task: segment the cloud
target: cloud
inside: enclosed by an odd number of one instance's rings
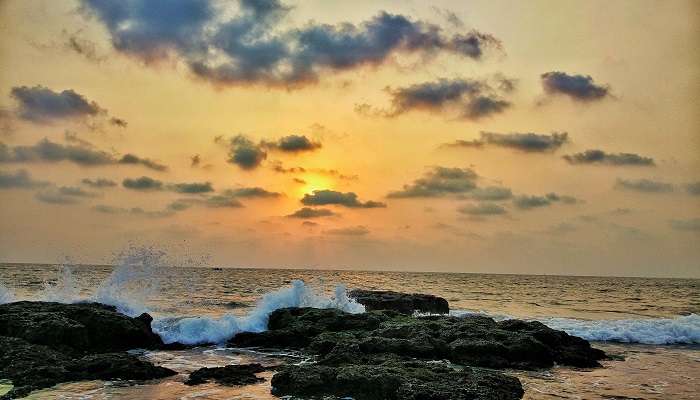
[[[503,187],[489,186],[490,187],[478,188],[474,189],[469,193],[469,197],[478,200],[496,201],[501,200],[506,200],[512,198],[513,196],[511,189]]]
[[[481,216],[502,215],[507,213],[507,210],[503,207],[497,204],[493,203],[481,202],[477,204],[460,207],[458,210],[459,213],[475,216]]]
[[[251,140],[245,136],[241,135],[237,135],[229,140],[227,145],[229,150],[228,159],[227,161],[232,164],[238,165],[241,169],[250,170],[257,168],[267,157],[267,153],[260,145],[256,144]]]
[[[285,168],[281,162],[277,161],[272,163],[272,167],[273,171],[280,173],[286,174],[309,173],[313,173],[322,175],[326,175],[334,177],[338,179],[347,180],[358,180],[359,176],[355,174],[352,175],[344,174],[339,171],[335,169],[314,168],[294,167]],[[297,182],[300,183],[306,183],[304,182]]]
[[[83,96],[70,89],[57,92],[43,86],[36,86],[32,87],[23,86],[11,88],[11,95],[18,103],[18,116],[22,119],[33,122],[44,123],[59,119],[74,118],[78,118],[97,115],[105,112],[97,103],[88,100]]]
[[[97,197],[96,193],[88,192],[78,187],[72,187],[62,186],[60,187],[52,187],[39,191],[35,196],[36,199],[42,202],[52,204],[76,204],[80,202],[82,198]]]
[[[201,162],[201,158],[199,154],[196,154],[190,157],[191,163],[192,164],[190,164],[192,168],[195,168],[199,166]]]
[[[419,110],[435,113],[454,112],[461,118],[469,120],[476,120],[496,114],[501,113],[511,106],[511,103],[501,98],[503,91],[499,89],[501,85],[494,87],[485,80],[457,79],[439,79],[435,81],[416,84],[406,87],[394,89],[390,88],[386,89],[391,97],[391,105],[388,110],[376,109],[368,105],[362,105],[356,106],[356,111],[361,114],[377,115],[388,117],[394,117],[412,111]]]
[[[278,141],[270,142],[263,141],[262,145],[272,150],[276,150],[284,152],[293,153],[305,152],[310,151],[314,151],[321,148],[323,144],[311,140],[303,135],[291,135],[280,138]]]
[[[24,146],[16,146],[12,148],[0,142],[0,163],[5,162],[16,162],[20,163],[39,162],[52,162],[69,161],[84,166],[91,166],[113,164],[115,161],[112,155],[106,152],[92,149],[82,145],[64,145],[53,142],[45,138],[34,145]]]
[[[125,128],[128,126],[128,122],[126,120],[119,118],[115,117],[111,117],[109,121],[111,125],[116,126],[121,128]]]
[[[551,152],[557,150],[563,145],[569,142],[568,133],[564,132],[554,132],[550,134],[526,133],[503,133],[485,132],[481,131],[479,140],[458,140],[451,143],[444,144],[440,147],[465,148],[473,148],[480,149],[488,145],[512,149],[525,152]]]
[[[72,144],[64,144],[53,142],[45,138],[33,145],[29,145],[10,147],[0,141],[0,163],[21,163],[69,161],[82,166],[93,166],[123,164],[137,164],[156,171],[165,171],[168,167],[148,159],[139,157],[132,154],[127,154],[118,159],[113,154],[97,149],[90,143],[79,138],[74,134],[66,133],[65,140]]]
[[[641,156],[633,153],[607,153],[602,150],[594,149],[578,153],[562,156],[568,163],[576,165],[579,164],[599,164],[617,166],[656,166],[653,158]]]
[[[338,215],[329,209],[317,208],[304,207],[291,214],[287,215],[288,218],[295,218],[308,219],[324,217]]]
[[[119,159],[118,163],[123,164],[138,164],[150,169],[157,171],[167,171],[168,167],[157,162],[146,158],[142,158],[132,154],[125,154]]]
[[[402,190],[391,192],[386,197],[391,198],[439,197],[451,194],[459,194],[468,192],[476,188],[476,180],[478,176],[472,169],[468,168],[463,169],[459,168],[447,168],[438,166],[429,171],[421,178],[414,180],[412,184],[404,185]]]
[[[113,187],[117,186],[117,182],[116,182],[112,180],[103,178],[93,179],[86,178],[81,181],[81,182],[86,185],[95,188],[104,188]]]
[[[669,221],[671,228],[676,230],[685,231],[696,232],[700,232],[700,218],[695,218],[691,219],[678,220],[676,219]]]
[[[143,177],[133,179],[131,178],[127,178],[123,180],[122,185],[125,188],[134,190],[145,191],[149,191],[162,190],[164,187],[163,182],[146,176],[141,176]]]
[[[696,196],[700,195],[700,181],[691,183],[685,185],[685,188],[688,194]]]
[[[226,191],[229,195],[233,197],[246,198],[273,198],[280,197],[281,193],[269,191],[260,187],[243,187],[245,188],[230,189]]]
[[[628,180],[618,178],[615,185],[616,189],[628,190],[649,193],[666,193],[674,191],[674,186],[671,184],[663,182],[646,179]]]
[[[197,194],[213,192],[214,188],[210,182],[206,182],[200,183],[197,182],[193,183],[178,183],[167,186],[171,190],[178,193],[189,194]]]
[[[325,234],[335,235],[352,236],[365,236],[371,232],[364,226],[357,226],[355,227],[337,228],[333,229],[329,229],[324,231]]]
[[[610,96],[610,88],[606,85],[599,85],[595,84],[593,78],[587,75],[570,75],[566,73],[557,71],[552,71],[541,75],[542,86],[545,92],[550,95],[565,95],[577,101],[584,102],[590,102],[599,100]]]
[[[555,193],[549,193],[543,196],[534,196],[526,195],[516,196],[513,200],[513,204],[518,208],[522,210],[528,210],[538,208],[547,207],[556,202],[560,202],[566,204],[575,204],[579,202],[579,200],[571,196],[559,195]]]
[[[139,207],[127,208],[99,204],[92,207],[93,210],[100,213],[113,215],[126,214],[137,216],[153,218],[162,218],[171,216],[175,214],[175,211],[171,209],[167,209],[162,211],[151,211],[145,210]]]
[[[234,196],[231,196],[230,193],[224,193],[222,194],[218,194],[207,197],[204,201],[204,206],[212,208],[241,208],[245,206]]]
[[[22,189],[31,189],[48,185],[48,182],[38,181],[33,179],[28,171],[24,169],[20,169],[13,172],[5,171],[0,170],[0,189],[11,189],[15,188]]]
[[[352,192],[344,192],[346,193],[330,190],[316,190],[311,194],[305,194],[301,201],[302,204],[309,206],[338,205],[350,208],[382,208],[387,207],[385,203],[373,201],[361,202],[358,199],[356,194]]]
[[[258,84],[274,87],[294,88],[316,82],[323,73],[330,73],[383,64],[397,54],[417,53],[426,55],[441,52],[477,60],[482,58],[486,50],[501,50],[501,43],[491,35],[475,31],[449,36],[437,25],[383,12],[360,24],[344,23],[333,25],[310,21],[299,27],[289,27],[284,20],[291,8],[276,0],[239,0],[237,13],[228,19],[220,16],[233,14],[214,1],[204,0],[183,0],[169,6],[164,13],[161,4],[146,0],[134,0],[126,2],[111,2],[100,0],[82,0],[82,10],[86,14],[95,16],[108,30],[113,47],[118,51],[138,59],[149,65],[163,59],[174,58],[182,61],[195,77],[220,85],[241,85]]]

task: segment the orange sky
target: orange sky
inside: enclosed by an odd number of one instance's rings
[[[157,2],[5,0],[0,9],[0,260],[24,262],[105,262],[130,243],[154,244],[179,254],[210,257],[212,264],[241,267],[307,267],[512,273],[700,277],[700,115],[697,111],[700,86],[700,6],[694,1],[536,1],[518,5],[508,1],[383,1],[225,2],[188,0],[166,10]],[[145,176],[160,184],[147,191],[126,182]],[[193,184],[210,184],[210,189],[193,189]],[[113,186],[89,184],[101,178]]]

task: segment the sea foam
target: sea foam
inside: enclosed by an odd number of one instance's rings
[[[351,313],[361,313],[365,311],[365,307],[347,296],[345,287],[341,285],[337,286],[333,297],[328,298],[318,294],[311,288],[298,279],[291,282],[291,287],[283,288],[265,295],[259,300],[251,312],[245,316],[237,316],[230,314],[226,314],[218,318],[198,317],[178,318],[164,318],[155,320],[152,325],[154,331],[161,336],[165,343],[179,342],[186,344],[220,343],[230,338],[239,332],[260,332],[266,330],[269,316],[275,310],[288,307],[336,308]]]
[[[13,293],[5,286],[1,283],[0,284],[0,304],[9,303],[15,301],[15,297]]]
[[[693,314],[685,316],[680,316],[672,318],[605,320],[582,320],[562,318],[553,318],[541,320],[544,324],[554,329],[563,330],[572,335],[578,336],[591,341],[606,341],[626,343],[655,344],[700,344],[700,315]]]

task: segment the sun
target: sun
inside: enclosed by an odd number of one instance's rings
[[[326,176],[315,174],[310,174],[300,177],[305,183],[301,185],[299,191],[301,195],[310,194],[315,190],[333,189],[334,185],[334,181],[330,178]]]

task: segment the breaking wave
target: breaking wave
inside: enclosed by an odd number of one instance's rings
[[[152,324],[153,330],[167,343],[178,342],[186,344],[219,343],[225,341],[239,332],[260,332],[266,330],[269,316],[273,311],[281,308],[295,307],[336,308],[352,313],[361,313],[365,311],[365,307],[347,296],[345,286],[337,285],[334,297],[329,298],[318,294],[311,288],[298,279],[291,282],[291,287],[281,289],[264,295],[249,314],[241,317],[229,313],[218,318],[200,317],[176,318],[166,318],[155,320]]]
[[[1,283],[0,284],[0,304],[8,303],[11,302],[15,301],[15,297],[13,293],[5,286]]]
[[[562,318],[552,318],[540,321],[555,329],[563,330],[572,335],[578,336],[591,341],[605,341],[627,343],[654,344],[700,344],[700,315],[692,314],[685,316],[680,316],[673,318],[639,319],[609,320],[596,320],[592,321]]]

